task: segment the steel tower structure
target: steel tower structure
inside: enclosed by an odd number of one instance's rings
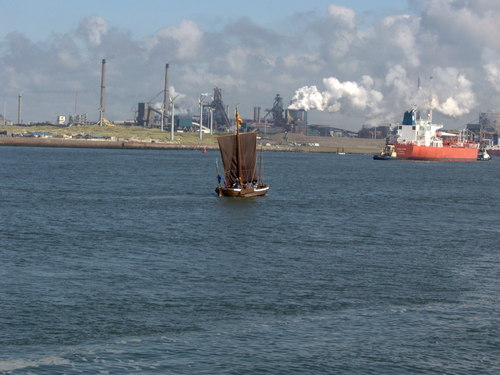
[[[286,126],[286,121],[284,117],[283,100],[280,94],[276,94],[276,96],[274,100],[273,107],[270,109],[266,109],[266,115],[263,117],[266,118],[270,115],[271,115],[273,122],[274,127],[279,127]]]
[[[214,91],[213,99],[210,105],[211,108],[213,108],[213,118],[215,129],[228,128],[232,125],[228,117],[225,106],[222,99],[222,90],[215,86]]]

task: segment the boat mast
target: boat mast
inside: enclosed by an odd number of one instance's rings
[[[241,148],[239,132],[239,128],[241,123],[241,120],[238,115],[237,106],[235,111],[236,129],[237,127],[236,137],[237,143],[236,141],[237,153],[238,173],[238,177],[241,188],[243,184],[242,179],[242,174],[241,155],[241,151],[240,153]]]
[[[263,151],[261,146],[260,153],[260,159],[259,168],[258,183],[261,184],[262,178],[262,163],[263,165],[262,153]]]

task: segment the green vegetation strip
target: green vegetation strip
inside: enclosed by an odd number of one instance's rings
[[[151,129],[135,126],[106,126],[102,127],[97,125],[81,126],[62,127],[46,125],[47,126],[0,126],[0,130],[7,130],[8,134],[14,133],[37,132],[46,132],[55,135],[73,136],[80,135],[97,135],[105,137],[114,137],[120,140],[130,140],[149,141],[154,140],[158,142],[170,142],[170,131],[162,131],[159,129]],[[202,144],[206,145],[217,144],[216,135],[203,134],[203,138],[201,141],[198,133],[183,133],[175,132],[173,143],[190,144]]]

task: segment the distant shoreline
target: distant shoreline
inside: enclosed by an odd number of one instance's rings
[[[0,146],[40,147],[92,148],[125,149],[169,150],[167,149],[180,150],[218,150],[218,146],[211,144],[191,144],[177,143],[136,141],[122,140],[97,140],[75,139],[42,138],[10,137],[0,137]],[[330,153],[363,154],[378,153],[383,145],[375,147],[371,144],[358,144],[354,146],[339,146],[335,147],[317,146],[268,145],[262,145],[262,151],[291,152],[301,152]]]
[[[0,146],[42,147],[56,147],[79,148],[97,148],[120,149],[199,149],[208,148],[219,149],[213,145],[187,145],[175,143],[152,142],[148,142],[121,140],[99,140],[77,139],[38,138],[14,137],[0,137]]]

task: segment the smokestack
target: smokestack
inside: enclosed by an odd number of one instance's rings
[[[18,115],[17,122],[19,126],[21,123],[22,104],[22,92],[18,97]],[[5,117],[4,118],[4,123],[5,121]],[[5,116],[5,114],[3,115]]]
[[[100,108],[100,116],[99,125],[103,127],[103,122],[105,118],[105,67],[106,61],[104,58],[102,61],[101,83],[101,87]]]
[[[165,120],[166,117],[167,119],[168,108],[170,96],[169,95],[168,78],[169,80],[169,65],[167,62],[165,70],[164,92],[163,108],[162,115],[161,131],[163,131],[163,127]]]

